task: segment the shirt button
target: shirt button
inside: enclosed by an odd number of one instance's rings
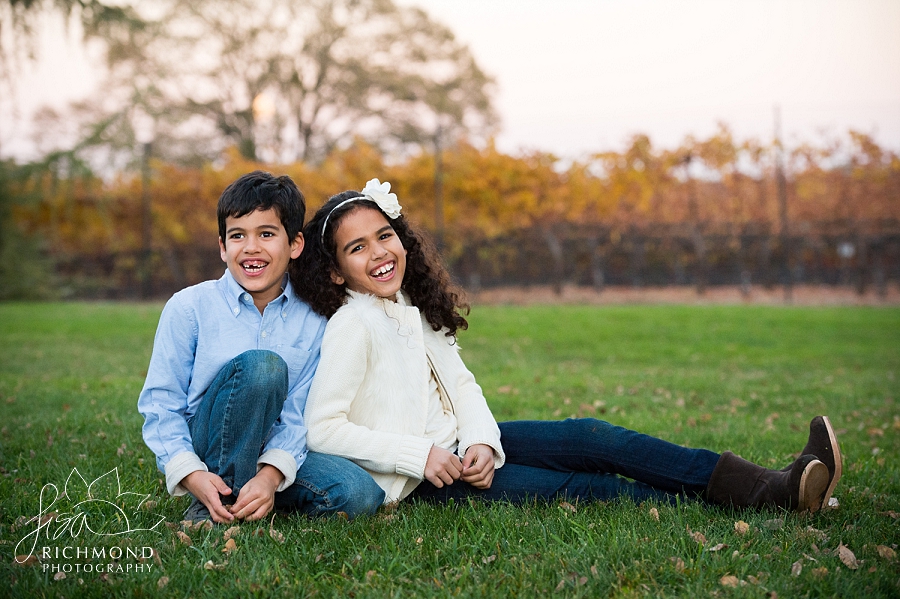
[[[267,332],[263,331],[261,336],[264,338],[268,337],[267,336]]]
[[[284,312],[282,312],[282,317],[285,318],[287,317],[287,315],[286,311]]]
[[[233,312],[236,316],[239,312],[241,310],[237,307],[236,306],[233,310]]]

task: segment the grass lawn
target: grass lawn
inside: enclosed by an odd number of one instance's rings
[[[838,432],[845,459],[845,474],[835,493],[841,507],[808,516],[766,510],[738,512],[690,502],[676,506],[631,503],[510,505],[470,503],[448,507],[409,504],[353,522],[278,516],[272,521],[241,525],[227,546],[225,528],[184,531],[178,524],[188,499],[168,497],[151,453],[142,442],[136,402],[148,361],[160,304],[0,304],[0,534],[3,595],[19,597],[132,596],[438,597],[461,596],[510,597],[563,596],[898,597],[900,589],[900,404],[900,308],[677,307],[477,307],[461,340],[464,358],[479,380],[498,419],[597,417],[686,445],[733,451],[764,465],[781,468],[804,446],[810,417],[828,413]],[[36,540],[37,525],[26,521],[40,512],[58,513]],[[28,554],[33,541],[40,560],[18,565],[14,556]],[[118,495],[118,491],[151,495],[140,508],[138,495]],[[105,498],[124,506],[125,521]],[[48,505],[66,487],[69,495]]]

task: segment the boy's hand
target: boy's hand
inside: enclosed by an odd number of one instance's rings
[[[494,454],[493,450],[490,446],[483,444],[475,444],[468,448],[462,462],[462,471],[461,480],[479,489],[487,489],[491,486],[495,471],[494,466]]]
[[[234,517],[248,521],[258,520],[265,517],[274,507],[274,495],[277,488],[284,479],[284,475],[275,467],[267,464],[263,466],[257,474],[243,486],[239,493],[236,503],[229,508]]]
[[[451,452],[433,445],[429,452],[425,468],[425,478],[437,488],[442,488],[445,484],[449,485],[459,478],[462,471],[462,465],[458,457]]]
[[[200,470],[190,473],[179,483],[186,488],[189,492],[209,509],[211,517],[216,523],[230,522],[235,518],[221,502],[220,495],[229,495],[232,491],[219,476],[213,473]]]

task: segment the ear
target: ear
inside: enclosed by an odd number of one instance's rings
[[[220,257],[222,261],[227,263],[227,257],[226,252],[225,245],[221,237],[219,237],[218,240],[220,251]]]
[[[298,233],[290,245],[291,251],[290,255],[291,259],[295,259],[300,256],[304,248],[305,243],[304,238],[302,233]]]
[[[330,276],[333,283],[337,285],[342,285],[345,283],[345,279],[336,271],[332,270]]]

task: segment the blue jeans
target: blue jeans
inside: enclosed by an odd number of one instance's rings
[[[232,490],[231,501],[235,499],[244,485],[257,474],[257,460],[271,428],[281,412],[288,390],[288,366],[278,354],[264,350],[250,350],[239,355],[224,366],[206,391],[197,411],[189,422],[194,451],[213,473],[219,475]],[[307,457],[298,470],[294,484],[275,495],[275,507],[280,510],[295,511],[314,516],[344,511],[351,518],[357,515],[374,513],[383,502],[384,493],[367,472],[349,460],[333,456],[308,452]]]
[[[674,503],[676,496],[697,497],[703,494],[720,455],[707,450],[687,448],[595,419],[570,419],[562,421],[515,421],[500,423],[501,440],[506,456],[506,464],[496,471],[490,488],[482,491],[460,480],[438,489],[426,480],[415,489],[412,496],[432,501],[478,497],[488,500],[506,500],[517,504],[530,499],[609,500],[627,496],[637,502],[652,498]]]

